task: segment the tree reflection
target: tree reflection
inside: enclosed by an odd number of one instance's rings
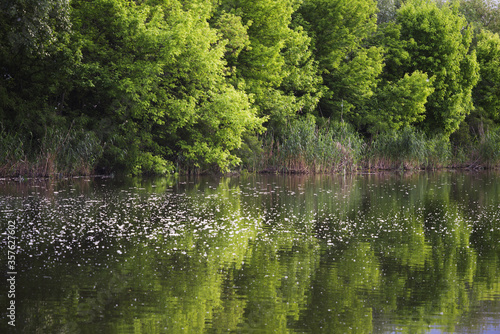
[[[21,226],[19,292],[19,323],[22,332],[191,333],[247,332],[258,331],[295,332],[360,333],[398,330],[402,332],[426,332],[431,327],[449,332],[486,326],[483,310],[487,307],[498,310],[500,287],[500,224],[498,183],[490,179],[443,173],[360,177],[265,177],[252,175],[239,179],[209,179],[164,183],[159,187],[137,182],[115,184],[112,191],[96,191],[103,186],[98,182],[78,194],[46,200],[43,196],[26,198],[2,197],[4,208],[2,223],[21,213],[32,223]],[[98,229],[103,237],[98,241],[91,232]],[[481,186],[481,194],[473,189]]]

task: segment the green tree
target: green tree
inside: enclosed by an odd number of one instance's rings
[[[500,38],[498,34],[483,30],[478,36],[478,40],[476,50],[478,60],[480,67],[480,79],[478,84],[473,91],[474,104],[476,108],[476,112],[479,116],[488,118],[498,122],[500,121]]]
[[[421,122],[425,117],[426,105],[429,95],[435,90],[432,86],[432,81],[425,72],[418,70],[410,72],[400,66],[410,60],[410,54],[405,48],[407,42],[401,39],[401,26],[394,22],[378,23],[377,30],[368,40],[371,45],[379,47],[383,53],[383,69],[377,80],[377,85],[373,90],[373,95],[359,108],[355,112],[353,120],[360,130],[373,134],[397,129]]]
[[[474,24],[475,28],[487,29],[493,32],[500,33],[500,5],[497,1],[491,0],[460,0],[460,10],[467,19],[470,22]]]
[[[470,47],[472,39],[472,29],[467,24],[465,18],[460,15],[456,6],[446,5],[439,7],[435,2],[423,0],[408,1],[398,10],[397,21],[401,27],[401,39],[405,41],[404,48],[409,53],[409,58],[394,68],[386,68],[390,72],[395,71],[399,73],[412,73],[417,70],[424,72],[433,80],[434,91],[429,97],[426,107],[425,119],[420,125],[429,133],[441,133],[447,136],[458,129],[459,125],[473,109],[472,98],[472,90],[478,80],[478,72],[479,68],[474,51],[470,52]]]
[[[45,125],[54,123],[56,116],[61,114],[65,98],[64,94],[67,83],[64,79],[72,70],[76,56],[75,51],[69,48],[68,40],[71,30],[69,5],[67,1],[51,0],[36,1],[30,0],[7,0],[0,3],[0,121],[11,130],[20,132],[24,135],[31,133],[32,138],[22,138],[37,141],[43,136]]]
[[[369,46],[367,40],[376,30],[376,3],[368,0],[345,1],[309,0],[303,3],[299,12],[305,22],[304,24],[314,41],[316,59],[318,60],[325,85],[329,91],[320,103],[321,114],[328,117],[345,118],[354,122],[359,118],[356,109],[364,104],[372,95],[377,83],[377,78],[382,70],[382,48],[375,46]]]
[[[399,0],[377,0],[377,9],[378,7],[377,20],[378,24],[381,24],[390,22],[394,22],[396,18],[396,14],[397,10],[401,5],[401,1]]]
[[[237,22],[234,18],[233,31],[241,30],[242,24],[246,28],[249,40],[249,46],[241,49],[236,60],[228,59],[236,67],[234,84],[238,87],[243,87],[247,93],[252,95],[255,107],[259,110],[260,115],[270,116],[270,121],[281,124],[287,118],[293,116],[302,111],[312,111],[316,105],[321,92],[320,87],[321,78],[318,74],[317,67],[310,49],[311,40],[301,26],[292,22],[292,16],[298,7],[298,1],[294,0],[280,1],[268,0],[249,1],[245,0],[239,1],[227,0],[222,2],[219,11],[222,19],[232,15],[241,16],[242,23]],[[238,38],[232,39],[237,42]],[[234,44],[230,41],[229,45]]]
[[[369,104],[370,109],[363,115],[363,123],[367,124],[369,132],[373,133],[384,132],[392,129],[397,130],[423,121],[425,117],[425,105],[428,98],[434,90],[431,83],[426,74],[417,70],[410,75],[405,74],[404,77],[394,82],[390,81],[385,81],[380,84],[376,92],[373,102]]]
[[[73,110],[78,110],[106,134],[110,147],[108,156],[112,165],[123,165],[133,172],[143,172],[156,162],[167,167],[174,161],[201,168],[214,167],[226,170],[238,163],[240,159],[231,152],[240,146],[243,133],[261,129],[262,119],[257,118],[246,94],[229,84],[226,77],[227,67],[223,57],[226,51],[226,43],[208,22],[212,12],[211,4],[200,1],[191,1],[184,3],[177,1],[162,2],[151,1],[139,4],[124,0],[97,0],[90,3],[83,1],[75,1],[73,18],[82,55],[82,61],[77,77],[80,85],[72,94]]]

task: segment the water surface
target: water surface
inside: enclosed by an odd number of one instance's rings
[[[2,238],[1,262],[5,279],[0,299],[3,315],[0,329],[22,333],[275,333],[500,333],[500,175],[494,172],[482,173],[440,172],[436,173],[384,174],[341,176],[272,176],[252,175],[228,178],[114,179],[82,179],[18,182],[0,181],[0,223]],[[13,221],[16,227],[15,298],[8,297],[8,233]],[[9,325],[7,306],[15,299],[15,328]]]

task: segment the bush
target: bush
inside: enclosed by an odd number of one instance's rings
[[[173,163],[162,158],[158,156],[153,155],[149,152],[144,152],[139,158],[136,167],[132,173],[134,174],[151,175],[163,175],[174,172],[174,167]]]

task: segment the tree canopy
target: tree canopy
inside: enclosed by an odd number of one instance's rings
[[[19,136],[32,152],[40,151],[54,127],[62,132],[83,131],[99,141],[102,151],[97,163],[104,171],[121,170],[131,173],[152,173],[194,168],[227,171],[242,163],[242,146],[258,149],[262,131],[278,135],[292,121],[311,113],[321,125],[330,119],[349,122],[365,138],[411,126],[433,135],[448,137],[459,129],[471,113],[493,124],[499,123],[498,64],[500,60],[497,17],[498,5],[488,0],[466,0],[450,3],[422,0],[396,1],[346,0],[225,0],[215,1],[145,0],[70,0],[6,0],[0,6],[0,124],[10,136]],[[57,153],[64,141],[53,148]]]

